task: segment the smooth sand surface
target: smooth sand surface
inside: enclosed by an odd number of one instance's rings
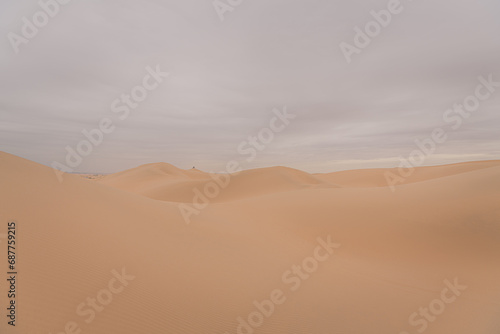
[[[102,334],[238,333],[313,334],[390,334],[411,333],[500,334],[500,161],[475,162],[433,167],[421,167],[393,192],[386,186],[383,169],[350,171],[327,174],[311,174],[285,167],[278,167],[244,171],[230,177],[230,183],[205,205],[199,202],[187,225],[180,208],[193,207],[193,197],[214,179],[207,173],[196,170],[182,170],[166,163],[150,164],[93,180],[66,173],[61,183],[51,168],[5,153],[0,153],[0,235],[5,234],[7,221],[16,221],[18,228],[18,315],[16,328],[6,325],[6,286],[2,282],[0,333],[43,334],[75,333]],[[269,315],[261,315],[255,303],[270,299],[273,291],[280,296]],[[0,239],[0,259],[2,275],[7,272],[5,239]],[[317,239],[327,240],[328,236],[339,246],[331,254]],[[460,291],[445,290],[445,280],[459,282]],[[112,277],[123,270],[130,276],[121,283]],[[258,328],[239,326],[241,319],[259,324]],[[300,273],[290,271],[294,265],[302,266]],[[96,300],[96,307],[89,306],[89,298]],[[418,314],[424,308],[429,312],[427,317]]]

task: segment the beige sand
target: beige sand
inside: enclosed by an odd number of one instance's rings
[[[222,333],[394,334],[411,333],[498,334],[500,330],[500,161],[475,162],[419,169],[393,192],[385,186],[384,170],[364,170],[314,175],[284,167],[245,171],[231,177],[229,185],[186,223],[178,207],[192,205],[194,189],[203,189],[212,179],[209,174],[195,170],[181,170],[169,164],[152,164],[93,180],[66,174],[61,184],[52,169],[5,153],[0,153],[0,235],[5,234],[7,221],[16,220],[18,227],[18,317],[15,329],[6,325],[6,286],[2,282],[0,333],[42,334],[55,333],[121,334]],[[270,314],[260,317],[255,303],[270,299],[278,301]],[[316,239],[329,237],[340,246],[330,254]],[[0,259],[2,275],[6,272],[5,239],[0,239]],[[124,268],[128,278],[122,283],[112,278]],[[449,288],[442,293],[456,278],[461,286],[455,293]],[[417,313],[430,306],[435,311],[426,318]],[[87,298],[97,298],[97,310],[91,311]],[[289,272],[294,264],[303,267],[300,275]],[[312,270],[313,254],[323,257]],[[260,326],[238,325],[242,318]]]

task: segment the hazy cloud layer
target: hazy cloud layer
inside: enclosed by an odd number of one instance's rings
[[[210,0],[106,0],[73,0],[60,8],[60,12],[27,43],[19,46],[20,53],[15,53],[7,36],[11,32],[20,34],[24,16],[30,18],[41,9],[37,1],[2,0],[0,9],[0,149],[48,165],[55,161],[64,162],[67,145],[74,146],[83,139],[82,130],[95,128],[103,117],[114,119],[116,127],[76,170],[88,172],[112,172],[151,162],[166,161],[183,168],[197,167],[204,170],[221,170],[228,160],[239,160],[245,168],[282,165],[318,172],[354,168],[397,166],[399,156],[407,157],[415,147],[415,139],[428,137],[435,127],[450,127],[443,120],[444,112],[474,92],[479,76],[493,75],[500,82],[500,2],[493,0],[460,1],[454,0],[401,2],[405,7],[369,46],[347,63],[338,45],[342,42],[353,44],[355,26],[362,27],[371,20],[370,11],[386,9],[388,1],[286,0],[245,0],[221,22]],[[426,163],[433,164],[470,160],[500,159],[499,117],[500,89],[455,130],[449,130],[449,138]],[[269,124],[273,108],[284,108],[298,117],[252,162],[247,164],[237,150],[239,144]],[[171,75],[121,122],[110,108],[112,102],[141,82],[147,67],[158,65]]]

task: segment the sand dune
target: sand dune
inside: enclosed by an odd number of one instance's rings
[[[313,175],[284,167],[268,168],[241,172],[231,177],[229,185],[186,225],[178,205],[192,205],[193,189],[214,181],[209,174],[195,170],[182,170],[168,164],[152,164],[93,180],[66,173],[61,184],[52,169],[6,153],[0,153],[0,210],[2,234],[9,220],[18,224],[18,324],[13,330],[4,319],[0,324],[0,333],[87,333],[97,334],[234,333],[389,334],[412,333],[497,334],[500,330],[500,161],[493,161],[420,168],[393,192],[385,186],[384,170],[365,170]],[[2,290],[1,307],[7,308]],[[6,261],[2,260],[2,271],[7,272]]]
[[[232,201],[247,197],[257,196],[270,193],[322,187],[339,187],[307,173],[287,167],[276,167],[242,171],[232,175],[218,173],[214,174],[205,173],[198,170],[182,170],[168,164],[162,163],[158,164],[149,164],[104,177],[99,182],[113,187],[137,193],[153,199],[175,202],[191,202],[194,196],[193,189],[203,190],[205,185],[210,182],[215,182],[224,191],[211,202],[219,202]]]
[[[355,187],[387,187],[386,172],[391,172],[398,175],[398,168],[388,169],[379,169],[351,170],[339,172],[320,174],[315,174],[316,177],[322,180],[344,186]],[[418,167],[415,170],[410,176],[404,178],[403,184],[413,183],[467,172],[490,167],[499,166],[500,162],[496,161],[480,161],[455,164],[440,166]]]

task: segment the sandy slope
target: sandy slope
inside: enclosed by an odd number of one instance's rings
[[[158,163],[145,165],[122,172],[103,177],[99,182],[116,188],[140,194],[153,199],[175,202],[191,202],[194,196],[193,189],[198,189],[203,192],[206,184],[213,181],[225,190],[210,202],[219,202],[232,201],[247,197],[256,196],[270,193],[296,190],[306,188],[339,187],[307,173],[287,167],[276,167],[242,171],[230,177],[230,182],[226,181],[227,175],[205,173],[198,170],[182,170],[165,163]]]
[[[196,170],[184,171],[167,164],[150,164],[95,180],[88,180],[75,175],[65,175],[62,184],[50,168],[4,153],[0,153],[0,234],[5,233],[8,220],[15,220],[18,225],[18,318],[17,333],[79,333],[73,326],[88,334],[237,333],[238,317],[246,318],[257,310],[253,302],[271,298],[271,292],[278,289],[283,292],[270,317],[262,316],[262,326],[239,333],[387,334],[416,333],[426,323],[425,333],[499,334],[500,327],[500,161],[495,161],[420,168],[409,181],[392,192],[380,181],[381,170],[343,172],[325,175],[313,175],[282,167],[241,172],[232,177],[229,185],[186,225],[178,205],[191,205],[194,189],[213,181],[210,175]],[[90,312],[82,316],[75,311],[83,303],[83,310],[88,312],[87,298],[106,297],[113,270],[121,272],[123,267],[130,277],[121,292],[111,294],[112,300],[98,311],[88,324]],[[456,279],[466,289],[454,295],[449,291],[445,298],[454,298],[441,313],[426,320],[421,316],[414,318],[420,325],[410,324],[408,318],[420,308],[439,305],[446,279],[452,282]],[[316,270],[294,274],[290,270],[294,264],[308,267],[315,252],[323,257]],[[316,239],[329,237],[341,247],[333,249],[322,248]],[[1,285],[1,310],[6,308],[5,285]],[[0,334],[12,332],[4,319],[0,324]],[[1,260],[2,271],[6,272],[5,260]]]
[[[351,187],[387,187],[386,172],[393,173],[399,175],[398,168],[388,169],[376,169],[354,170],[314,175],[320,179],[328,182]],[[407,184],[417,182],[459,174],[484,168],[487,168],[499,165],[499,161],[479,161],[475,162],[462,163],[440,166],[433,166],[421,168],[415,168],[415,171],[409,176],[405,178],[403,184]]]

